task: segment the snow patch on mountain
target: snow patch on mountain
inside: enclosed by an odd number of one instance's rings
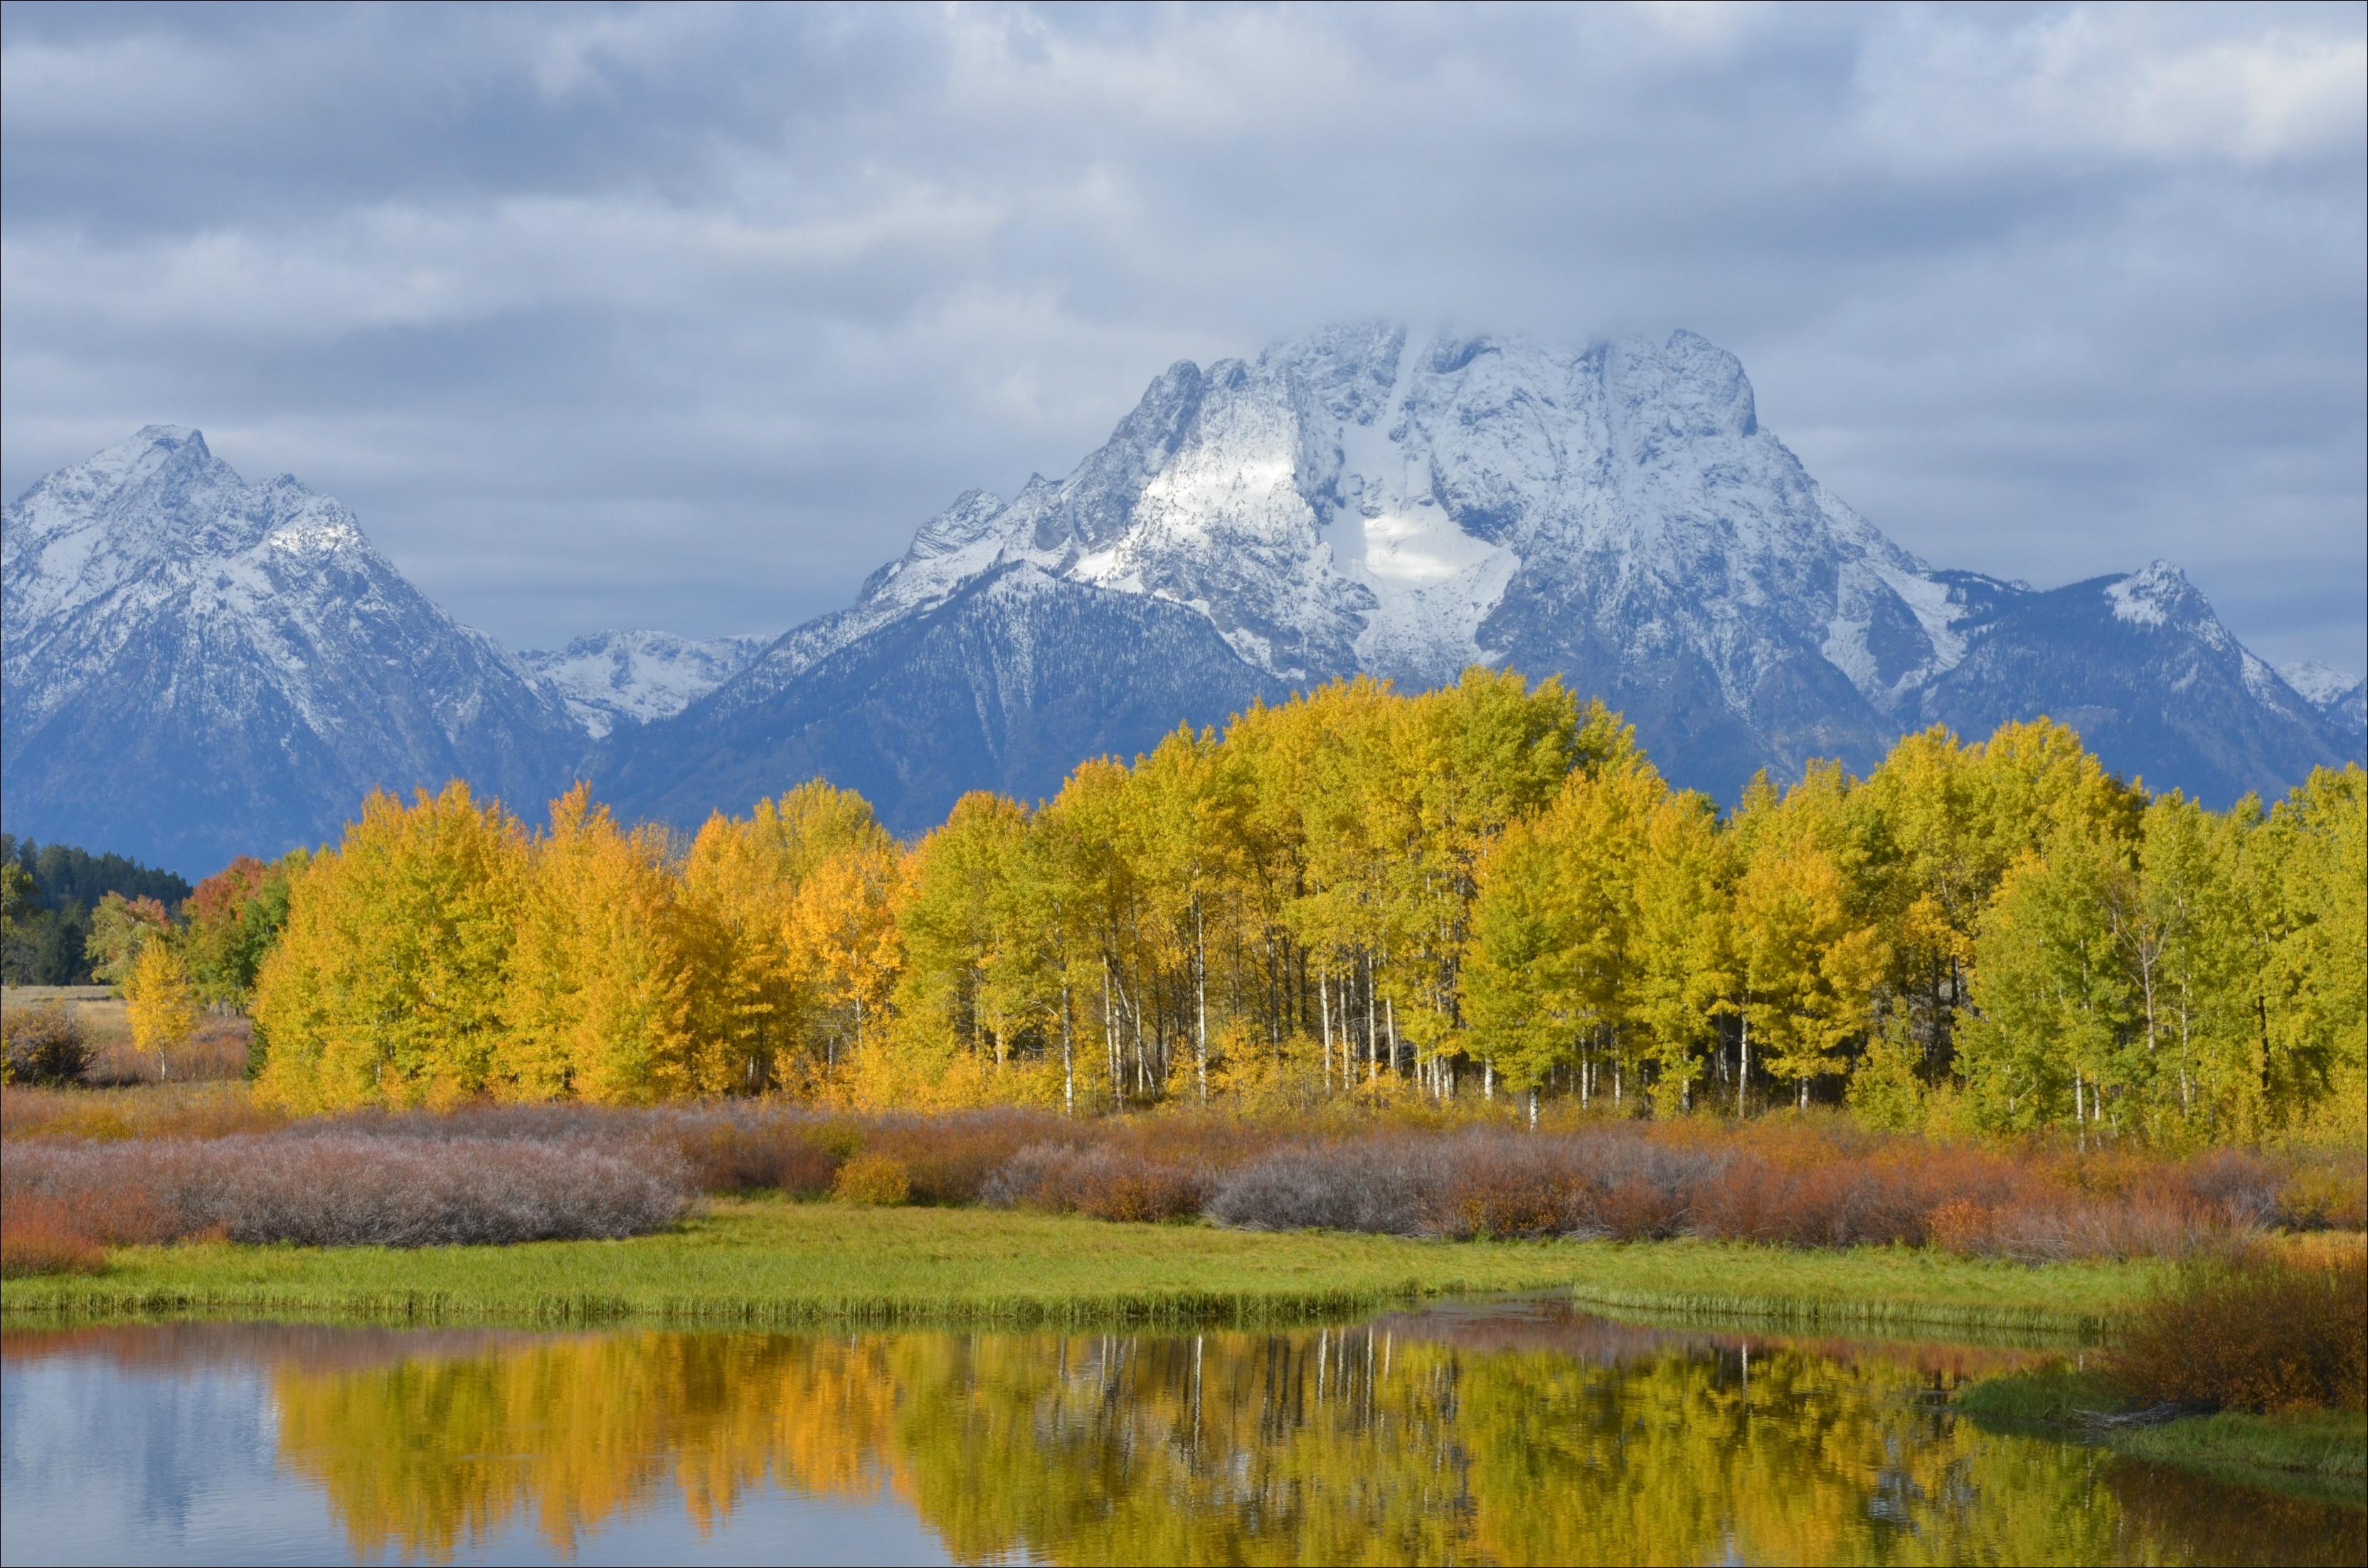
[[[2139,572],[2114,580],[2104,589],[2116,619],[2141,626],[2166,625],[2176,604],[2190,589],[2182,571],[2158,559]]]
[[[744,669],[774,639],[754,635],[694,640],[658,631],[607,631],[574,639],[560,652],[525,651],[518,656],[526,666],[558,689],[574,721],[594,738],[607,737],[619,722],[643,722],[672,715]]]
[[[2347,673],[2317,661],[2301,661],[2278,666],[2278,673],[2292,688],[2315,707],[2324,710],[2331,707],[2362,686],[2362,677]]]
[[[1963,655],[1949,593],[1917,559],[1814,482],[1780,441],[1758,426],[1750,386],[1734,358],[1691,334],[1571,350],[1519,338],[1443,336],[1419,343],[1395,324],[1370,323],[1330,327],[1244,360],[1171,367],[1099,451],[1058,483],[1036,478],[1010,503],[974,490],[921,528],[905,556],[873,576],[851,608],[798,629],[766,664],[767,681],[784,680],[881,626],[928,609],[986,573],[1022,562],[1056,578],[1170,600],[1205,615],[1242,659],[1265,675],[1298,686],[1362,670],[1424,686],[1508,657],[1508,642],[1489,629],[1513,605],[1543,597],[1588,619],[1611,648],[1659,659],[1684,646],[1705,659],[1730,707],[1748,710],[1770,668],[1804,647],[1831,661],[1873,704],[1886,709]]]

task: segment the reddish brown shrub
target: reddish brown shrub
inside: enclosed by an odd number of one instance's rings
[[[678,1127],[669,1140],[687,1164],[700,1190],[710,1192],[735,1192],[768,1187],[797,1196],[815,1196],[831,1189],[838,1164],[831,1153],[808,1139],[804,1127],[778,1120],[768,1125],[725,1123],[702,1126],[695,1123]]]
[[[955,1204],[977,1201],[993,1175],[1023,1149],[1038,1143],[1076,1138],[1077,1124],[1035,1111],[988,1110],[932,1117],[896,1115],[871,1119],[862,1126],[862,1151],[894,1157],[910,1172],[913,1201],[926,1204]]]
[[[74,1273],[97,1274],[105,1270],[105,1252],[96,1244],[66,1232],[46,1227],[23,1227],[0,1233],[0,1279]]]
[[[1155,1222],[1199,1213],[1212,1191],[1212,1180],[1204,1165],[1110,1146],[1079,1148],[1072,1144],[1043,1143],[1019,1151],[986,1180],[981,1198],[991,1206],[1034,1208],[1054,1212],[1079,1212],[1109,1221]]]
[[[437,1148],[422,1141],[345,1132],[229,1138],[208,1142],[143,1142],[96,1144],[51,1142],[0,1145],[0,1183],[14,1198],[50,1199],[64,1206],[80,1232],[96,1239],[158,1241],[216,1233],[242,1242],[409,1246],[632,1235],[663,1228],[679,1216],[690,1192],[689,1171],[667,1151],[648,1143],[572,1144],[551,1142],[452,1140]]]
[[[51,1197],[11,1193],[0,1195],[0,1279],[69,1273],[99,1273],[105,1267],[104,1248],[73,1223],[75,1217],[68,1206]]]
[[[2114,1346],[2106,1363],[2106,1376],[2128,1396],[2146,1403],[2175,1402],[2259,1412],[2316,1408],[2368,1409],[2368,1256],[2356,1252],[2323,1260],[2288,1258],[2263,1247],[2195,1257],[2183,1267],[2175,1284],[2144,1308]]]
[[[110,1040],[96,1048],[80,1077],[93,1086],[111,1087],[142,1085],[245,1080],[248,1071],[252,1028],[245,1017],[205,1017],[188,1039],[160,1051],[137,1050],[127,1039]]]

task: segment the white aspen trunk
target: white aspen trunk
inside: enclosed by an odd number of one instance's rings
[[[1326,1092],[1327,1096],[1332,1092],[1332,1036],[1328,988],[1328,975],[1319,970],[1319,999],[1322,1015],[1323,1040],[1323,1067]]]
[[[1738,1121],[1744,1117],[1746,1109],[1745,1096],[1749,1066],[1748,1040],[1748,1018],[1747,1010],[1741,1017],[1736,1104]]]
[[[1208,1071],[1205,945],[1202,912],[1200,898],[1196,895],[1194,902],[1196,1008],[1196,1068],[1198,1098],[1204,1107],[1208,1100]]]
[[[1394,1078],[1400,1071],[1401,1052],[1400,1042],[1395,1026],[1394,998],[1384,999],[1384,1011],[1391,1048],[1389,1064]]]
[[[1104,974],[1103,1017],[1105,1038],[1105,1051],[1108,1062],[1113,1106],[1122,1105],[1125,1097],[1121,1043],[1117,1027],[1109,960],[1106,954],[1103,961]]]
[[[1065,979],[1062,988],[1062,1046],[1064,1094],[1064,1116],[1075,1118],[1075,1081],[1071,994]]]
[[[1369,1084],[1377,1084],[1379,1074],[1379,1036],[1372,960],[1369,954],[1364,961],[1367,1021],[1368,1025],[1367,1061]]]
[[[1493,1088],[1494,1085],[1493,1058],[1484,1058],[1484,1100],[1493,1105]]]
[[[1531,1130],[1534,1132],[1538,1122],[1538,1107],[1539,1092],[1533,1085],[1528,1092],[1528,1123]]]

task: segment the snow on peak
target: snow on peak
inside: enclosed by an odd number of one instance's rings
[[[338,702],[321,684],[319,644],[359,636],[347,605],[358,593],[371,602],[371,614],[393,617],[406,645],[442,649],[456,636],[478,643],[416,590],[371,546],[348,509],[285,475],[254,486],[209,450],[199,430],[154,424],[84,461],[49,474],[7,506],[0,559],[0,610],[7,629],[0,675],[6,677],[10,731],[38,722],[165,628],[185,629],[208,647],[248,649],[308,726],[335,729]],[[526,684],[525,670],[510,664],[506,677]],[[454,707],[452,722],[464,725],[469,716]]]
[[[607,736],[619,722],[643,722],[675,714],[746,666],[773,639],[738,635],[696,641],[658,631],[608,631],[576,638],[557,653],[528,650],[518,655],[522,663],[558,689],[572,718],[595,738]]]
[[[856,607],[793,632],[774,662],[784,677],[894,617],[928,609],[985,574],[1022,562],[1053,577],[1113,592],[1154,596],[1198,609],[1252,665],[1292,685],[1361,670],[1426,684],[1506,656],[1488,627],[1541,592],[1589,619],[1609,648],[1696,644],[1738,706],[1785,647],[1821,649],[1872,697],[1884,699],[1955,661],[1947,594],[1928,582],[1924,563],[1819,486],[1757,420],[1751,384],[1735,357],[1692,333],[1571,349],[1512,335],[1416,335],[1390,322],[1340,324],[1270,347],[1254,359],[1177,364],[1158,377],[1105,444],[1060,482],[1033,481],[1009,506],[973,491],[919,529],[908,552],[869,581]]]
[[[2117,620],[2142,626],[2158,627],[2168,623],[2173,611],[2193,590],[2180,568],[2158,559],[2138,572],[2109,582],[2104,591]]]
[[[2341,671],[2318,661],[2302,661],[2278,666],[2278,673],[2294,690],[2315,707],[2324,710],[2331,707],[2362,686],[2362,677]]]

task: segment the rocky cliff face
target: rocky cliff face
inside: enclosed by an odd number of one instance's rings
[[[240,852],[268,853],[334,837],[370,788],[438,787],[456,775],[533,810],[567,776],[586,742],[557,693],[488,637],[457,625],[377,554],[345,507],[285,476],[252,486],[210,452],[199,432],[161,425],[43,480],[6,509],[0,528],[0,804],[11,833],[117,850],[199,876]]]
[[[1063,481],[1034,480],[1011,502],[974,490],[919,529],[906,552],[869,579],[852,608],[797,628],[713,695],[612,747],[613,781],[626,803],[679,816],[744,802],[700,777],[778,788],[809,767],[872,793],[892,823],[917,828],[939,812],[948,778],[1041,792],[1083,754],[1132,751],[1174,722],[1212,722],[1244,692],[1285,690],[1361,670],[1418,687],[1452,679],[1470,662],[1552,675],[1622,710],[1671,778],[1730,800],[1759,767],[1792,776],[1813,756],[1869,767],[1901,731],[1940,721],[1972,734],[2044,711],[2078,723],[2113,767],[2223,802],[2246,790],[2282,790],[2340,753],[2325,716],[2235,642],[2170,567],[2044,594],[1971,574],[1934,571],[1824,489],[1758,417],[1740,363],[1695,335],[1572,350],[1507,337],[1413,339],[1397,326],[1335,326],[1246,360],[1167,369],[1099,449]],[[919,630],[977,616],[983,584],[1026,581],[1034,616],[1061,604],[1064,645],[1119,623],[1095,606],[1134,601],[1131,634],[1165,650],[1150,668],[1193,670],[1191,682],[1141,687],[1141,644],[1056,663],[1028,684],[1029,701],[1066,712],[1145,715],[1125,731],[1011,726],[1006,665]],[[832,712],[897,710],[927,689],[937,723],[877,732],[857,751],[800,739]],[[744,759],[741,769],[683,765],[684,756]]]

